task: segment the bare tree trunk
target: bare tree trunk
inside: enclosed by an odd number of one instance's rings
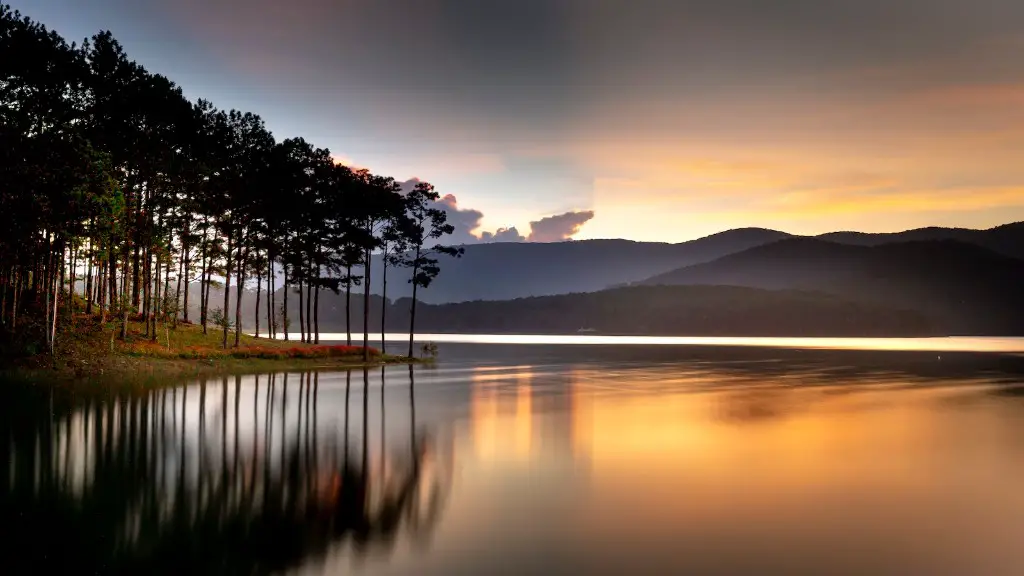
[[[108,245],[109,259],[107,277],[107,287],[109,291],[108,309],[112,314],[117,304],[117,257],[115,253],[113,241]]]
[[[204,290],[203,288],[204,300],[203,306],[201,313],[204,319],[203,323],[204,334],[206,334],[207,326],[209,322],[209,316],[210,292],[212,284],[211,276],[208,272]]]
[[[311,344],[313,339],[312,334],[313,329],[312,326],[311,303],[312,305],[312,282],[308,282],[306,286],[306,316],[307,328],[306,333],[307,335],[306,342]]]
[[[68,317],[72,319],[73,313],[73,307],[75,292],[74,286],[76,278],[76,271],[77,251],[73,247],[70,251],[71,259],[68,274],[69,279],[68,283],[69,289],[69,294],[66,303]]]
[[[20,266],[15,267],[15,287],[13,296],[12,316],[11,326],[13,331],[17,326],[17,315],[20,296],[23,286],[22,280],[23,274]]]
[[[100,311],[100,322],[103,323],[106,321],[106,305],[107,285],[108,269],[104,261],[100,261],[98,264],[99,269],[98,294],[98,298],[97,299]]]
[[[60,256],[60,284],[57,288],[57,292],[61,291],[65,285],[66,276],[68,277],[68,299],[64,301],[67,308],[68,318],[71,318],[72,310],[71,305],[75,300],[75,248],[61,249]],[[63,256],[67,252],[71,252],[71,269],[67,271],[67,276],[65,273],[65,265],[63,265]]]
[[[316,290],[315,292],[314,315],[314,328],[315,338],[314,343],[319,345],[319,305],[320,283],[319,267],[318,269]]]
[[[152,322],[151,339],[155,343],[158,338],[158,323],[162,310],[162,298],[165,286],[161,285],[161,277],[162,267],[159,255],[159,252],[155,260],[155,280],[153,288],[152,304],[151,308],[153,312]]]
[[[2,283],[3,289],[2,295],[0,295],[0,325],[7,325],[7,298],[11,277],[8,269],[5,269],[2,278],[0,278],[0,283]]]
[[[228,345],[229,321],[229,300],[231,283],[233,244],[232,246],[233,237],[231,233],[228,233],[227,238],[228,239],[226,255],[225,279],[222,318],[223,316],[223,325],[222,330],[223,338],[222,343],[223,349],[227,349]]]
[[[133,249],[133,256],[131,260],[131,305],[133,309],[139,309],[140,305],[140,249],[137,242]]]
[[[152,262],[149,246],[142,250],[141,271],[137,271],[141,276],[141,305],[142,303],[141,317],[145,325],[143,337],[148,339],[150,335],[150,321],[149,316],[150,312],[152,284],[151,272]],[[140,287],[135,285],[132,292],[140,292]],[[138,297],[133,295],[133,299],[137,301]],[[136,276],[137,283],[140,276]]]
[[[371,274],[371,251],[366,249],[365,254],[363,290],[364,288],[364,302],[363,319],[364,323],[363,346],[363,358],[364,362],[368,362],[370,358],[369,345],[369,338],[370,298]]]
[[[200,319],[204,335],[207,334],[207,316],[209,293],[208,271],[209,267],[208,258],[209,249],[208,230],[208,225],[204,216],[203,237],[201,251],[200,301]]]
[[[130,253],[127,247],[125,247],[123,257],[121,289],[122,318],[121,329],[121,339],[126,341],[128,332],[129,312],[132,308],[129,304],[129,287]]]
[[[385,337],[386,327],[386,313],[388,305],[387,294],[387,272],[388,268],[386,254],[385,250],[385,258],[383,259],[382,280],[382,291],[381,330],[381,352],[383,353],[386,349],[386,341]]]
[[[351,294],[352,278],[351,274],[352,268],[351,264],[347,264],[347,273],[346,282],[346,344],[350,347],[352,344],[351,313]]]
[[[168,258],[166,263],[163,268],[163,272],[164,282],[163,289],[161,292],[161,297],[159,309],[162,314],[164,311],[164,300],[168,300],[168,296],[170,292],[169,287],[171,266],[173,265],[173,260],[169,251],[168,252]],[[166,317],[165,322],[166,324]]]
[[[282,318],[282,327],[285,341],[289,341],[289,330],[287,313],[288,309],[288,287],[287,264],[283,268],[283,295]]]
[[[53,308],[52,325],[49,339],[51,356],[55,358],[55,337],[56,333],[58,308],[60,289],[62,286],[63,282],[55,285],[53,303]],[[59,258],[59,264],[61,273],[60,276],[63,277],[64,259],[64,249],[62,248]]]
[[[304,287],[302,279],[300,278],[298,285],[299,306],[298,307],[299,311],[300,331],[300,341],[304,343],[306,342],[306,334],[304,308]]]
[[[50,245],[50,240],[49,233],[47,233],[46,244],[47,248],[45,268],[44,276],[44,280],[41,285],[45,293],[44,300],[44,326],[49,326],[50,320],[50,297],[52,281],[51,279],[52,259],[52,253]],[[49,338],[49,331],[45,331],[47,345],[50,345]],[[38,302],[38,293],[37,291],[36,302]]]
[[[262,277],[262,271],[259,270],[258,262],[253,266],[256,270],[256,276],[257,290],[254,316],[255,326],[254,338],[258,339],[260,335],[260,313],[261,299]],[[258,260],[258,253],[257,255],[257,262]]]
[[[248,249],[243,249],[246,240],[242,240],[243,246],[239,246],[240,258],[237,267],[237,281],[235,311],[235,324],[236,322],[234,341],[234,348],[240,347],[240,337],[242,325],[241,308],[245,278],[245,273],[248,257]]]
[[[275,291],[273,273],[273,258],[268,251],[266,257],[266,328],[272,338],[278,337],[278,319],[275,318],[276,312],[276,298],[278,298],[274,292]]]
[[[417,291],[418,283],[415,281],[418,273],[418,265],[420,257],[420,250],[417,246],[416,256],[414,261],[413,274],[413,283],[412,299],[410,313],[410,328],[409,337],[408,358],[414,358],[414,344],[415,322],[417,299]]]
[[[183,240],[181,255],[179,261],[178,273],[176,283],[175,302],[175,308],[180,305],[182,301],[181,294],[183,283],[186,292],[185,297],[184,318],[187,322],[187,301],[188,279],[183,277],[186,273],[186,269],[185,261],[187,248]],[[175,316],[173,322],[176,328],[178,320],[182,310],[174,310]]]
[[[87,266],[86,275],[86,283],[84,292],[86,297],[85,312],[86,315],[91,315],[93,306],[93,289],[94,285],[93,276],[94,244],[90,238],[89,243],[89,247],[86,253]]]

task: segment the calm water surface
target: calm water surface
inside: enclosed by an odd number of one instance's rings
[[[500,574],[922,574],[1018,575],[1024,573],[1024,359],[1012,355],[709,348],[442,344],[438,365],[354,371],[219,377],[154,391],[68,393],[6,387],[0,396],[2,551],[11,573],[55,568],[83,573]]]

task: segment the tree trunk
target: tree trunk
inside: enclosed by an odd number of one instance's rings
[[[282,318],[282,328],[284,335],[284,340],[289,341],[289,330],[287,313],[288,309],[288,288],[287,265],[283,265],[283,295]]]
[[[314,343],[319,345],[319,305],[320,283],[319,267],[318,269],[316,291],[315,290],[314,314],[314,328],[315,338]]]
[[[276,312],[275,308],[276,302],[276,296],[275,292],[276,284],[273,272],[273,256],[268,251],[268,286],[267,303],[268,309],[267,313],[268,329],[271,338],[275,339],[277,335]]]
[[[387,294],[387,272],[388,268],[386,254],[385,250],[385,258],[383,259],[382,280],[382,291],[381,330],[381,353],[385,352],[386,348],[385,331],[386,333],[386,313],[388,305]]]
[[[62,291],[64,286],[66,283],[66,272],[64,258],[65,254],[68,250],[62,241],[61,246],[61,251],[58,257],[59,261],[59,266],[54,273],[59,274],[59,279],[56,279],[55,290],[55,297]],[[55,307],[54,318],[56,318],[58,308]]]
[[[313,339],[312,314],[311,315],[312,301],[312,294],[313,282],[311,281],[307,283],[306,294],[306,307],[307,329],[307,343],[312,343]]]
[[[298,289],[299,303],[298,307],[300,326],[300,342],[306,343],[305,315],[304,314],[304,297],[303,282],[300,277],[298,284]]]
[[[414,353],[415,316],[416,315],[417,293],[418,282],[416,281],[418,270],[418,265],[420,257],[420,250],[418,246],[415,258],[412,277],[413,281],[412,299],[410,311],[410,328],[408,354],[409,358],[414,358]]]
[[[44,327],[48,327],[50,322],[50,302],[51,286],[49,270],[50,266],[49,262],[52,258],[52,255],[47,254],[47,259],[45,279],[42,285],[44,292],[45,290],[44,305]],[[49,330],[45,330],[46,344],[50,346],[49,335]]]
[[[23,287],[22,280],[22,271],[19,266],[15,268],[15,282],[12,305],[11,324],[12,330],[16,329],[17,325],[17,315],[20,296]]]
[[[223,320],[222,333],[222,345],[223,349],[227,349],[228,345],[229,321],[229,301],[231,282],[232,267],[233,263],[232,259],[233,245],[232,246],[233,237],[230,233],[226,236],[228,240],[226,254],[225,280],[222,316]]]
[[[121,304],[122,311],[121,340],[127,340],[129,317],[129,313],[132,308],[129,304],[129,287],[130,253],[127,247],[125,247],[123,257],[121,289]]]
[[[248,250],[243,248],[246,241],[242,240],[243,246],[239,246],[240,258],[237,267],[237,278],[235,316],[235,327],[234,348],[240,347],[240,337],[242,325],[241,308],[245,278],[245,274],[248,257]]]
[[[98,262],[99,272],[97,287],[98,291],[98,295],[97,300],[100,313],[100,322],[103,323],[106,321],[106,296],[107,292],[106,288],[107,274],[107,267],[103,261]]]
[[[201,251],[200,301],[200,319],[203,330],[203,335],[207,334],[207,316],[209,291],[208,272],[209,265],[208,263],[209,241],[207,235],[207,223],[204,218],[203,237]]]
[[[132,296],[131,305],[133,309],[139,309],[140,303],[140,251],[138,243],[136,243],[133,249],[133,254],[131,262],[131,277],[132,283],[131,294]]]
[[[93,278],[93,270],[94,248],[92,240],[90,239],[89,244],[89,248],[86,253],[87,266],[86,275],[86,283],[84,292],[86,297],[85,312],[86,315],[92,315],[93,299],[93,289],[94,285]]]
[[[7,298],[10,281],[10,275],[7,270],[4,270],[4,274],[0,278],[0,283],[2,283],[3,291],[1,296],[0,294],[0,325],[6,325],[7,313]]]
[[[183,298],[179,301],[182,302],[183,310],[182,317],[186,323],[189,322],[189,308],[188,304],[189,300],[190,282],[190,274],[191,256],[190,251],[187,247],[184,251],[184,263],[182,269]]]
[[[261,299],[262,277],[262,271],[259,270],[258,261],[254,266],[256,273],[257,292],[256,297],[255,310],[254,314],[255,328],[254,336],[257,340],[260,335],[260,313]],[[257,255],[257,261],[258,259],[258,253]]]
[[[370,358],[369,348],[368,344],[369,340],[370,297],[371,261],[371,251],[366,249],[365,254],[363,290],[364,288],[364,302],[363,319],[364,323],[363,346],[363,358],[364,362],[368,362]]]
[[[347,264],[346,295],[346,344],[351,347],[352,343],[351,314],[351,294],[352,278],[351,274],[352,268],[351,264]]]
[[[141,270],[139,272],[141,275],[141,302],[142,304],[141,317],[145,325],[143,337],[148,339],[150,335],[150,321],[152,281],[151,275],[152,261],[149,247],[146,247],[142,252]],[[133,291],[138,292],[140,287],[136,286]],[[133,299],[138,299],[133,295]]]
[[[75,292],[74,284],[76,277],[76,268],[77,252],[73,247],[70,252],[71,257],[68,275],[69,296],[66,300],[67,315],[71,319],[73,315],[73,307]]]
[[[212,284],[212,280],[208,272],[204,290],[203,288],[204,299],[203,307],[201,313],[204,319],[203,329],[205,335],[209,321],[209,316],[210,292]]]
[[[109,259],[109,263],[107,277],[107,285],[109,292],[108,309],[112,314],[117,302],[117,259],[114,248],[113,241],[108,245]]]
[[[182,286],[184,282],[185,294],[185,299],[184,318],[187,322],[187,300],[188,282],[187,278],[182,278],[186,273],[187,268],[185,262],[187,248],[183,242],[181,254],[179,261],[179,266],[176,284],[175,301],[174,299],[175,308],[182,304]],[[176,309],[174,311],[175,316],[173,322],[175,327],[177,327],[178,319],[181,314],[182,310]]]
[[[151,288],[151,295],[152,327],[150,334],[152,343],[158,340],[157,332],[159,316],[161,313],[161,297],[162,293],[161,272],[162,268],[160,258],[158,253],[155,259],[155,267],[154,282]]]
[[[51,357],[55,357],[55,337],[56,333],[58,308],[60,289],[63,283],[63,282],[55,286],[54,294],[53,309],[52,326],[50,332],[50,347]],[[63,279],[64,273],[64,258],[63,247],[59,258],[59,262],[61,273],[60,275]]]

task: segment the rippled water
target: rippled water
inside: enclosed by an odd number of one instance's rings
[[[340,373],[267,374],[212,378],[166,389],[68,393],[5,387],[0,402],[3,463],[0,478],[4,554],[40,571],[48,567],[93,572],[365,574],[941,574],[1024,574],[1024,368],[1021,357],[993,355],[750,349],[730,350],[590,346],[550,347],[446,344],[438,365]]]

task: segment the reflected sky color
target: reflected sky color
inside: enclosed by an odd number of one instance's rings
[[[784,357],[766,349],[759,355],[711,360],[650,360],[637,353],[625,361],[578,357],[566,346],[543,358],[531,346],[504,360],[490,354],[493,346],[471,345],[468,355],[430,366],[352,372],[213,378],[179,387],[64,399],[34,392],[3,404],[0,505],[20,528],[3,543],[31,556],[87,567],[100,558],[106,566],[144,571],[154,560],[192,574],[215,565],[226,572],[281,570],[299,574],[695,573],[704,574],[1014,574],[1024,562],[1019,519],[1024,511],[1018,480],[1024,472],[1022,375],[995,361],[942,372],[921,364],[850,359],[846,365],[820,351]],[[60,538],[33,538],[34,530],[51,532],[61,526]],[[178,547],[187,534],[195,548]]]
[[[735,227],[762,226],[805,235],[836,230],[893,231],[930,225],[986,227],[1024,219],[1024,46],[1024,5],[1016,0],[899,0],[750,2],[739,0],[635,1],[583,0],[395,0],[383,3],[366,0],[189,0],[142,2],[123,0],[13,0],[13,5],[76,40],[110,28],[136,59],[180,83],[188,95],[261,114],[279,138],[302,136],[349,162],[403,179],[419,177],[456,196],[462,208],[483,211],[481,233],[512,225],[525,232],[532,220],[573,210],[595,210],[578,236],[679,242]]]
[[[810,338],[788,337],[675,337],[641,336],[557,335],[417,334],[416,339],[420,342],[495,344],[566,345],[693,346],[756,347],[806,349],[961,352],[985,352],[1024,353],[1024,337],[947,337],[925,338]],[[319,336],[323,341],[345,341],[346,334],[323,333]],[[386,341],[408,341],[408,334],[385,334]]]

